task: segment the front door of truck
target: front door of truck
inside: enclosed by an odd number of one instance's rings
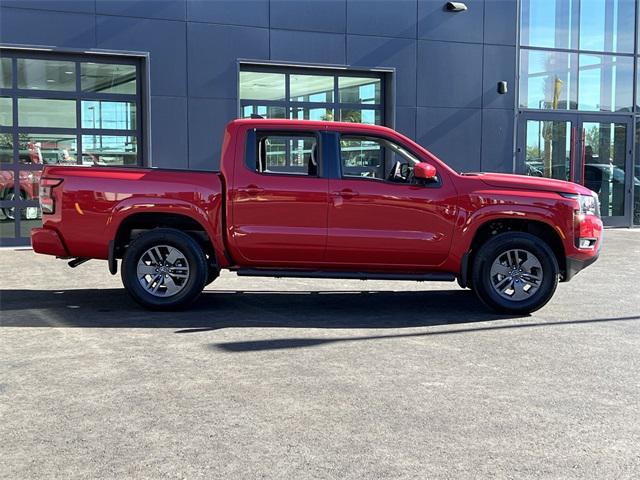
[[[387,270],[428,269],[445,261],[449,252],[456,211],[456,190],[444,172],[439,172],[437,180],[427,183],[413,179],[412,174],[413,167],[420,159],[405,146],[385,138],[362,135],[342,134],[339,142],[340,172],[329,183],[330,196],[327,253],[326,262],[352,269],[373,269]]]
[[[236,162],[233,186],[229,187],[231,206],[230,235],[233,253],[245,266],[304,266],[320,263],[323,259],[326,246],[328,198],[328,180],[322,176],[323,168],[320,133],[310,131],[261,131],[249,130],[244,151],[245,162]]]

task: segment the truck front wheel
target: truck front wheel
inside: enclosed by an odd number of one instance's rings
[[[559,269],[557,259],[548,245],[538,237],[524,232],[506,232],[495,236],[481,246],[473,261],[472,274],[474,289],[480,300],[495,311],[511,314],[524,314],[532,312],[544,306],[554,294],[558,281]]]
[[[127,291],[136,302],[147,308],[159,310],[166,309],[174,309],[186,306],[195,300],[203,290],[208,274],[207,260],[202,248],[194,239],[185,233],[174,229],[160,228],[146,232],[135,239],[127,249],[123,258],[121,273],[123,283]]]

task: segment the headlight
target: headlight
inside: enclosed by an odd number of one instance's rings
[[[577,210],[577,213],[585,215],[591,215],[600,216],[600,209],[599,200],[597,194],[593,192],[593,195],[569,194],[561,194],[563,197],[575,199],[579,205],[579,210]]]

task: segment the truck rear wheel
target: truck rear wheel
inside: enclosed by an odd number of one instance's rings
[[[136,302],[147,308],[159,310],[180,308],[188,305],[196,299],[203,290],[208,273],[207,259],[200,245],[191,237],[185,233],[174,229],[155,229],[138,236],[127,249],[123,258],[121,274],[123,283],[128,292]]]
[[[546,243],[536,236],[522,232],[507,232],[495,236],[481,246],[473,261],[472,274],[474,290],[481,301],[495,311],[511,314],[525,314],[538,310],[550,300],[554,293],[558,283],[559,267],[554,253]]]

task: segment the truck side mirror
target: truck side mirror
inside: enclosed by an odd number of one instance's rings
[[[418,179],[426,180],[431,181],[436,179],[437,173],[436,168],[432,165],[428,163],[424,162],[420,162],[414,166],[414,177]]]

